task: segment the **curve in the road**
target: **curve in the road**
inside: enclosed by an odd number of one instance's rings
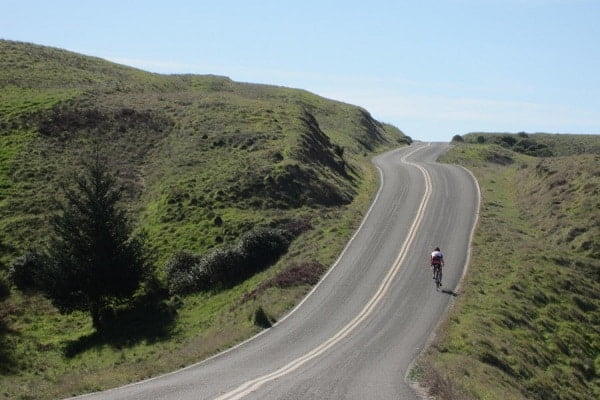
[[[423,259],[432,244],[439,244],[446,249],[458,268],[451,268],[446,276],[448,287],[457,287],[466,267],[465,251],[470,245],[479,198],[476,180],[457,167],[433,162],[449,147],[445,144],[415,144],[413,148],[402,148],[380,155],[373,160],[379,172],[380,187],[374,200],[358,228],[336,261],[310,294],[295,308],[271,328],[235,347],[194,365],[144,381],[83,397],[105,400],[238,399],[242,397],[268,399],[346,398],[350,399],[377,398],[395,398],[416,399],[415,394],[402,378],[410,363],[418,354],[451,301],[448,290],[433,296],[429,269]]]
[[[286,365],[275,371],[242,384],[235,389],[220,396],[216,400],[238,400],[255,391],[265,384],[292,372],[307,362],[321,355],[334,346],[355,329],[363,321],[371,315],[379,303],[387,293],[392,281],[396,276],[405,258],[419,228],[432,192],[431,178],[426,169],[417,164],[406,161],[408,157],[422,148],[415,149],[401,158],[402,163],[412,165],[419,169],[425,179],[426,188],[408,233],[392,266],[375,293],[359,314],[354,317],[351,321],[333,336],[311,351],[293,360]],[[381,180],[383,176],[380,172]]]

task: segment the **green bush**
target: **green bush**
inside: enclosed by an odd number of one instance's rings
[[[524,132],[520,132],[517,134],[490,134],[486,136],[480,135],[476,137],[476,142],[480,144],[487,143],[494,143],[502,146],[516,152],[536,157],[550,157],[554,155],[554,153],[550,146],[538,140],[538,137],[531,137]],[[472,141],[468,136],[467,141]]]
[[[282,231],[276,229],[264,228],[258,228],[245,234],[240,240],[238,244],[237,249],[244,263],[244,269],[249,275],[262,269],[266,266],[276,261],[287,249],[289,244],[289,240],[285,236]],[[245,272],[239,271],[243,274]]]
[[[518,140],[514,137],[509,135],[504,135],[499,138],[498,141],[499,144],[505,147],[510,147],[514,146],[517,141]]]
[[[210,283],[209,276],[202,267],[203,261],[202,257],[185,251],[181,251],[173,256],[164,267],[167,274],[167,283],[168,289],[171,294],[185,294],[192,293],[196,291],[210,288]]]
[[[211,284],[215,287],[220,284],[224,284],[226,286],[236,283],[242,280],[241,275],[243,261],[239,251],[234,248],[221,248],[214,251],[202,259],[201,268],[206,271],[210,280]]]
[[[553,155],[552,152],[547,145],[540,143],[530,139],[522,139],[515,144],[513,148],[514,151],[525,154],[538,157],[548,157]]]
[[[259,227],[243,235],[235,247],[220,248],[205,256],[191,254],[186,252],[181,252],[173,256],[171,260],[166,264],[165,268],[167,275],[167,283],[170,293],[182,295],[205,290],[217,289],[230,286],[239,283],[277,261],[281,255],[287,251],[290,241],[283,230]]]
[[[9,279],[20,291],[32,291],[40,289],[40,275],[44,269],[44,265],[48,262],[46,256],[41,253],[35,252],[29,252],[20,257],[13,263],[9,269]]]
[[[229,286],[240,282],[265,268],[278,260],[281,255],[286,252],[290,242],[281,230],[259,227],[243,235],[235,247],[218,249],[200,260],[199,268],[207,273],[213,286]]]

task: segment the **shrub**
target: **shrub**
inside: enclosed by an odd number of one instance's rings
[[[261,327],[265,328],[269,328],[273,325],[272,324],[271,320],[262,307],[263,306],[259,306],[255,311],[253,317],[253,323],[258,326]]]
[[[283,232],[277,229],[263,228],[258,228],[243,235],[237,245],[237,249],[244,263],[244,272],[251,274],[257,272],[275,261],[287,250],[289,243],[288,239],[284,236]]]
[[[199,256],[193,254],[186,251],[181,251],[173,255],[170,259],[165,266],[165,270],[167,273],[167,277],[181,272],[187,272],[191,270],[193,266],[199,262]]]
[[[220,248],[205,256],[195,255],[185,252],[178,253],[166,264],[165,268],[167,275],[167,283],[170,294],[186,294],[203,290],[216,289],[220,286],[230,286],[240,282],[272,264],[286,251],[289,245],[289,241],[284,232],[278,229],[260,227],[243,235],[235,247]]]
[[[206,289],[210,286],[209,277],[205,270],[202,268],[203,261],[202,257],[198,255],[194,255],[185,251],[181,251],[173,256],[165,265],[165,269],[167,276],[167,285],[170,294],[188,294],[202,289]]]
[[[464,142],[464,140],[462,136],[457,134],[458,135],[454,135],[452,139],[452,142]]]
[[[18,289],[22,291],[31,291],[40,289],[40,275],[44,269],[44,266],[47,262],[46,256],[37,252],[29,252],[18,258],[11,266],[9,270],[9,278]]]
[[[516,143],[513,149],[514,151],[525,154],[538,157],[545,157],[552,156],[552,152],[547,145],[540,143],[534,141],[530,139],[523,139]]]
[[[167,277],[167,284],[170,293],[183,293],[188,292],[193,285],[192,273],[191,271],[198,261],[198,257],[185,251],[181,251],[172,256],[165,266],[165,270]]]
[[[210,282],[215,286],[219,284],[231,284],[236,283],[246,277],[241,274],[242,270],[241,266],[242,262],[242,258],[239,251],[234,248],[222,248],[214,251],[210,254],[202,259],[199,266],[200,270],[205,271]]]
[[[505,147],[512,147],[517,141],[518,140],[514,137],[509,135],[504,135],[497,140],[499,140],[499,144]]]
[[[403,144],[409,145],[413,142],[412,137],[404,135],[406,136],[402,136],[397,139],[398,143]]]

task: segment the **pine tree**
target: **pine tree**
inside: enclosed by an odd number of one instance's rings
[[[60,211],[51,221],[55,235],[50,242],[46,260],[38,278],[40,288],[58,309],[63,313],[79,310],[90,312],[94,327],[100,331],[105,328],[106,322],[103,316],[111,307],[122,303],[131,297],[149,272],[148,264],[144,257],[144,241],[139,237],[133,237],[125,213],[117,204],[121,197],[121,191],[117,186],[115,179],[97,156],[95,162],[85,166],[85,172],[77,177],[74,188],[64,190],[65,200],[60,206]]]

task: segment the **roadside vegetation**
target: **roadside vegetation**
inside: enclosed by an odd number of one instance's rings
[[[469,271],[451,311],[429,349],[422,356],[413,374],[439,399],[600,399],[600,136],[528,134],[470,134],[453,140],[454,148],[444,157],[444,161],[465,166],[477,176],[483,196],[478,227],[474,238]]]

